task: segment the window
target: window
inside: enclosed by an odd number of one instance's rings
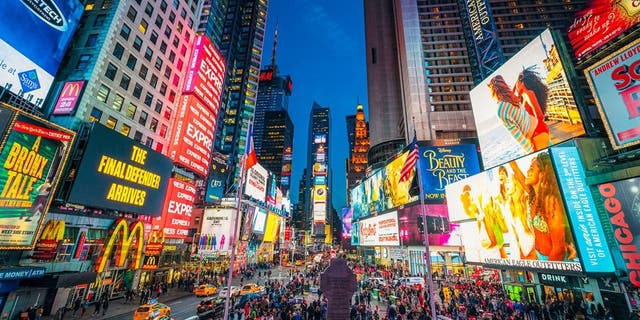
[[[148,68],[143,64],[141,66],[138,74],[139,76],[142,80],[146,80],[146,77],[148,72]]]
[[[163,95],[165,95],[167,90],[167,85],[163,82],[161,85],[160,89],[160,93]]]
[[[172,34],[170,26],[166,26],[165,29],[164,33],[167,38],[170,38],[171,36],[171,32]]]
[[[172,23],[175,22],[176,16],[176,15],[172,10],[169,15],[169,19]]]
[[[121,111],[123,105],[124,99],[124,97],[119,94],[116,94],[113,101],[112,106],[113,109],[117,111]]]
[[[163,115],[165,119],[170,120],[172,112],[172,109],[171,108],[167,108],[164,113],[164,115]]]
[[[185,33],[185,39],[188,43],[190,40],[191,35],[189,31],[187,30]]]
[[[162,143],[157,142],[156,145],[155,151],[160,152],[158,153],[162,153],[163,145]]]
[[[147,121],[148,115],[148,113],[144,111],[141,111],[140,118],[139,116],[138,122],[140,125],[145,126]]]
[[[168,6],[168,5],[165,0],[162,0],[160,6],[160,8],[162,12],[166,12],[166,10]]]
[[[176,94],[177,93],[172,90],[171,90],[169,94],[168,100],[173,103],[174,101],[175,103]]]
[[[134,87],[133,94],[134,97],[139,99],[141,96],[143,88],[142,87],[140,84],[136,83]]]
[[[147,137],[145,144],[147,146],[150,148],[152,148],[153,142],[153,138],[149,137]]]
[[[139,52],[142,46],[142,39],[140,37],[136,36],[134,40],[133,46],[135,50]]]
[[[161,70],[163,62],[161,58],[157,56],[155,64],[155,68],[159,71]]]
[[[161,128],[159,133],[161,137],[162,136],[163,138],[167,136],[166,135],[168,128],[164,123],[163,125],[162,123]]]
[[[148,26],[148,22],[144,19],[141,19],[141,21],[138,27],[138,29],[142,34],[146,34]]]
[[[114,129],[116,127],[117,123],[117,119],[111,116],[109,116],[107,122],[106,121],[106,126],[111,129]]]
[[[160,100],[156,100],[156,104],[154,109],[156,113],[160,113],[162,110],[163,106],[163,102]]]
[[[91,58],[91,55],[85,54],[84,55],[80,55],[78,62],[76,66],[77,69],[86,69],[88,65]]]
[[[87,39],[85,43],[85,47],[93,47],[96,45],[98,37],[98,34],[90,34],[87,38]]]
[[[187,49],[186,45],[183,44],[181,47],[180,52],[180,54],[184,57],[186,55]]]
[[[105,73],[105,76],[109,79],[113,81],[115,78],[118,68],[114,65],[112,63],[108,63],[107,69]]]
[[[141,133],[143,132],[137,131],[136,131],[134,135],[134,140],[138,142],[141,142],[143,134]]]
[[[153,13],[153,6],[149,3],[148,2],[145,8],[145,14],[149,17],[151,17]]]
[[[110,88],[103,84],[102,83],[97,93],[97,99],[102,102],[106,102],[108,98],[110,92]]]
[[[121,131],[120,131],[124,136],[128,136],[131,130],[131,127],[125,124],[122,124]]]
[[[155,25],[159,28],[161,28],[163,23],[163,19],[159,14],[156,18],[155,23]]]
[[[116,43],[115,48],[114,46],[113,54],[116,58],[121,59],[123,55],[124,51],[124,47],[119,43]]]
[[[173,47],[177,49],[179,45],[179,40],[178,36],[174,36],[172,43]]]
[[[102,111],[94,107],[92,109],[88,120],[91,122],[99,122],[101,118],[102,114]]]
[[[181,10],[181,16],[182,18],[186,18],[187,13],[185,9],[183,7]]]
[[[127,118],[133,119],[135,116],[136,110],[137,112],[137,107],[134,105],[130,103],[126,111],[126,114],[125,114]]]
[[[149,62],[151,61],[153,54],[153,50],[150,48],[148,46],[145,52],[144,58]]]
[[[129,18],[131,22],[135,22],[135,19],[137,15],[137,12],[133,6],[130,6],[127,13],[127,17]]]
[[[172,84],[175,86],[178,86],[180,78],[178,75],[179,74],[175,74],[173,78]]]
[[[144,103],[146,105],[150,107],[152,107],[151,106],[153,99],[153,95],[151,93],[147,92],[145,96]]]
[[[179,5],[179,0],[173,0],[173,7],[176,9],[178,9]]]
[[[137,60],[133,54],[130,54],[129,56],[126,64],[129,69],[134,70],[137,62]]]
[[[166,53],[167,45],[164,41],[162,43],[161,41],[160,50],[163,54]]]
[[[129,26],[125,24],[123,24],[123,25],[120,32],[120,36],[123,37],[127,41],[130,35],[131,30]]]
[[[168,65],[165,67],[165,71],[164,74],[165,78],[170,79],[172,72],[171,67],[170,69],[170,65]]]
[[[131,78],[128,75],[124,74],[123,73],[120,83],[120,87],[124,89],[124,90],[128,90],[128,89],[130,82]]]
[[[149,129],[150,128],[153,132],[156,132],[158,124],[158,120],[156,118],[152,118],[150,125]]]
[[[157,43],[158,35],[156,31],[152,31],[151,38],[150,36],[150,41],[154,44],[156,44]]]
[[[150,81],[150,85],[155,88],[157,84],[158,80],[158,77],[154,74],[152,74]]]
[[[93,27],[100,27],[104,26],[104,25],[106,18],[106,14],[99,14],[101,15],[97,15],[93,25]]]
[[[182,32],[183,28],[183,24],[180,22],[179,21],[176,27],[177,32],[180,33]]]

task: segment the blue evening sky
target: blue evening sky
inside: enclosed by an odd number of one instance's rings
[[[270,0],[262,66],[270,65],[275,25],[278,21],[278,38],[276,60],[280,73],[292,75],[293,91],[289,103],[289,113],[295,125],[291,187],[291,197],[293,204],[298,202],[298,184],[306,164],[310,109],[314,101],[322,105],[330,108],[330,166],[333,171],[332,194],[334,207],[340,212],[340,208],[346,205],[346,183],[345,160],[348,156],[348,146],[345,115],[355,114],[358,99],[368,113],[365,54],[363,5],[362,1],[326,0]]]

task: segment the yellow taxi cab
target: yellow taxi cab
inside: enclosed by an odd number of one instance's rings
[[[258,293],[261,291],[261,287],[254,283],[250,283],[243,285],[240,291],[240,295],[244,295],[250,293]]]
[[[217,292],[217,288],[212,285],[208,284],[204,284],[200,285],[194,289],[194,293],[197,297],[200,296],[206,296],[213,295]]]
[[[304,264],[304,260],[296,260],[295,263],[296,266],[302,266]]]
[[[160,303],[155,303],[153,304],[147,304],[139,306],[134,313],[133,320],[142,320],[153,319],[164,316],[169,316],[171,311],[170,307],[164,304]]]

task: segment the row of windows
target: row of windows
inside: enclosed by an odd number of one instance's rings
[[[153,146],[154,142],[153,138],[149,136],[143,141],[143,133],[136,130],[133,139],[138,142],[142,143],[151,148],[159,152],[162,152],[163,144],[157,141],[155,147]],[[95,107],[93,107],[90,114],[89,121],[94,122],[100,122],[103,115],[103,111]],[[109,128],[115,130],[118,124],[118,120],[113,116],[109,116],[105,119],[104,124]],[[119,132],[125,136],[129,136],[132,128],[128,125],[124,123],[121,123]]]

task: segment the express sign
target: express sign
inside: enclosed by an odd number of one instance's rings
[[[208,107],[215,113],[217,113],[224,77],[225,61],[206,34],[196,37],[192,53],[191,60],[188,66],[187,77],[184,85],[183,92],[194,94]]]
[[[169,183],[169,186],[166,197],[162,217],[153,222],[154,229],[164,229],[164,235],[168,238],[186,238],[191,224],[193,205],[195,200],[196,190],[194,185],[183,181],[172,178]]]

